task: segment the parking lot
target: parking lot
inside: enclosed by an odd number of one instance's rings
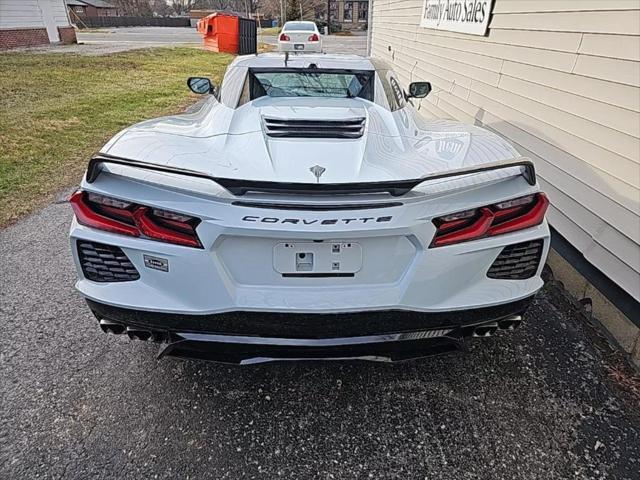
[[[198,46],[202,44],[202,38],[195,28],[171,27],[130,27],[128,28],[112,28],[78,31],[77,36],[78,42],[90,47],[90,50],[98,52],[117,51],[158,46]],[[366,35],[343,36],[333,36],[323,36],[323,43],[324,51],[328,53],[343,53],[366,54]],[[259,34],[258,41],[272,45],[277,45],[277,36],[263,36]],[[78,50],[78,47],[71,46],[64,48]]]
[[[0,328],[0,479],[55,478],[204,478],[221,479],[260,478],[539,479],[637,479],[640,455],[640,421],[637,400],[612,380],[604,354],[593,345],[589,327],[552,288],[539,296],[523,329],[471,344],[469,351],[405,364],[341,363],[292,363],[239,367],[170,359],[155,361],[157,346],[103,334],[72,286],[75,278],[67,241],[71,211],[62,194],[58,202],[0,232],[2,270]]]

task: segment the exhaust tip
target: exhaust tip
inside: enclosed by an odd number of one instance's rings
[[[125,332],[125,326],[121,324],[104,319],[102,319],[98,322],[100,327],[104,333],[109,333],[118,335]]]
[[[476,327],[473,332],[473,337],[489,337],[495,334],[498,328],[498,323],[491,323],[489,324],[481,325]]]
[[[498,322],[499,328],[505,330],[514,330],[520,326],[522,322],[522,315],[515,315],[504,319]]]
[[[138,328],[126,327],[126,332],[128,336],[132,340],[139,340],[146,341],[152,339],[153,335],[151,331],[136,329]]]

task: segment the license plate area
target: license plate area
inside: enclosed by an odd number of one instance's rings
[[[359,243],[343,241],[329,241],[327,242],[282,242],[275,245],[273,252],[273,266],[276,271],[284,275],[325,274],[354,274],[362,268],[362,249]]]
[[[304,44],[294,44],[294,49],[297,50],[304,50],[305,46]]]

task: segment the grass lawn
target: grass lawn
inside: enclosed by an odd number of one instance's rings
[[[279,34],[280,33],[281,27],[270,27],[268,28],[263,28],[258,30],[258,35],[263,34],[261,35],[270,36],[275,36]]]
[[[209,76],[219,85],[226,67],[233,57],[189,48],[164,48],[125,52],[104,56],[83,56],[72,54],[6,53],[0,55],[0,172],[0,226],[4,226],[50,200],[55,192],[79,182],[88,160],[115,133],[133,123],[156,116],[179,112],[198,98],[187,89],[186,78],[190,76]]]

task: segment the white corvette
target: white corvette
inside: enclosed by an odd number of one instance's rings
[[[518,327],[531,300],[543,284],[540,275],[549,245],[549,231],[544,215],[549,202],[538,186],[533,165],[501,137],[480,128],[444,120],[426,121],[415,111],[416,102],[431,91],[429,82],[413,82],[405,92],[389,66],[359,56],[267,54],[234,59],[218,91],[207,78],[189,78],[190,89],[207,96],[198,112],[145,121],[117,133],[90,162],[80,189],[70,200],[75,214],[70,233],[71,247],[79,278],[76,285],[105,331],[163,343],[161,354],[241,363],[289,359],[352,358],[389,361],[421,357],[462,347],[466,338]]]

